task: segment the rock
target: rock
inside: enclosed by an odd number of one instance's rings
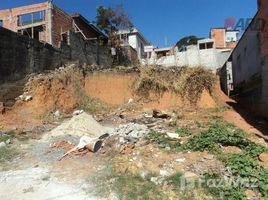
[[[263,162],[268,162],[268,154],[267,153],[263,153],[259,155],[259,159]]]
[[[169,176],[171,174],[166,170],[160,170],[160,176]]]
[[[11,144],[11,140],[9,139],[4,142],[7,144]]]
[[[245,193],[247,197],[248,200],[259,200],[259,199],[254,191],[248,189],[248,190],[245,191]]]
[[[260,161],[267,163],[268,163],[268,153],[263,153],[259,155],[259,157]]]
[[[128,101],[128,104],[130,104],[134,102],[134,99],[130,98]]]
[[[209,160],[213,160],[214,158],[214,156],[209,154],[210,155],[206,155],[205,154],[204,159]]]
[[[194,173],[190,172],[186,172],[184,175],[185,179],[194,179],[199,178],[197,177],[199,176]]]
[[[1,142],[0,144],[0,148],[7,146],[6,145],[6,143],[5,142]]]
[[[55,115],[53,116],[57,118],[60,117],[60,111],[58,110],[56,111],[55,112],[53,115]]]
[[[27,102],[32,100],[32,96],[31,95],[27,95],[26,97],[25,95],[24,101],[26,101]]]
[[[179,135],[176,133],[172,133],[168,132],[166,133],[169,138],[174,139],[180,139]]]
[[[129,123],[129,124],[120,125],[114,129],[112,135],[118,135],[123,138],[124,138],[125,142],[136,142],[140,139],[144,138],[149,132],[149,128],[148,130],[147,126],[133,123]],[[120,139],[120,143],[123,142],[124,142],[123,139]]]
[[[184,158],[180,158],[176,159],[176,162],[182,163],[183,161],[184,163],[186,159]]]
[[[160,177],[151,177],[150,180],[152,182],[156,185],[161,185],[163,181],[164,180]]]

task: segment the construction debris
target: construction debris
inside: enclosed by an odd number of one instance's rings
[[[128,123],[130,124],[120,125],[116,128],[115,128],[113,133],[112,134],[120,136],[121,140],[120,142],[122,143],[131,142],[136,142],[140,139],[145,137],[149,132],[149,130],[147,126],[133,123]]]

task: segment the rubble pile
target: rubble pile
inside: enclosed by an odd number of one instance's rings
[[[145,137],[149,132],[149,130],[147,126],[134,123],[127,123],[129,124],[120,125],[116,128],[114,130],[113,135],[118,135],[119,137],[120,143],[124,143],[129,142],[134,143],[138,141],[140,139]]]

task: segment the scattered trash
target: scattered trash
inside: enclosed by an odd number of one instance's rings
[[[102,145],[102,140],[101,140],[98,138],[92,138],[88,136],[82,136],[80,139],[79,144],[76,146],[75,146],[68,151],[60,158],[59,157],[59,161],[61,160],[68,155],[73,152],[87,149],[88,150],[91,152],[95,153],[99,150],[101,149]],[[71,143],[68,144],[72,145]]]
[[[134,99],[131,98],[129,99],[127,104],[130,104],[134,102]]]
[[[167,113],[162,113],[161,111],[154,109],[153,112],[153,116],[154,118],[158,118],[165,119],[170,118],[170,115],[166,114]]]
[[[81,110],[75,110],[73,113],[73,115],[79,115],[83,113],[85,111]]]

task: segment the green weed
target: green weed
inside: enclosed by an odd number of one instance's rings
[[[12,147],[1,147],[0,150],[0,163],[4,163],[10,161],[16,156],[18,155],[18,153],[16,149]]]

